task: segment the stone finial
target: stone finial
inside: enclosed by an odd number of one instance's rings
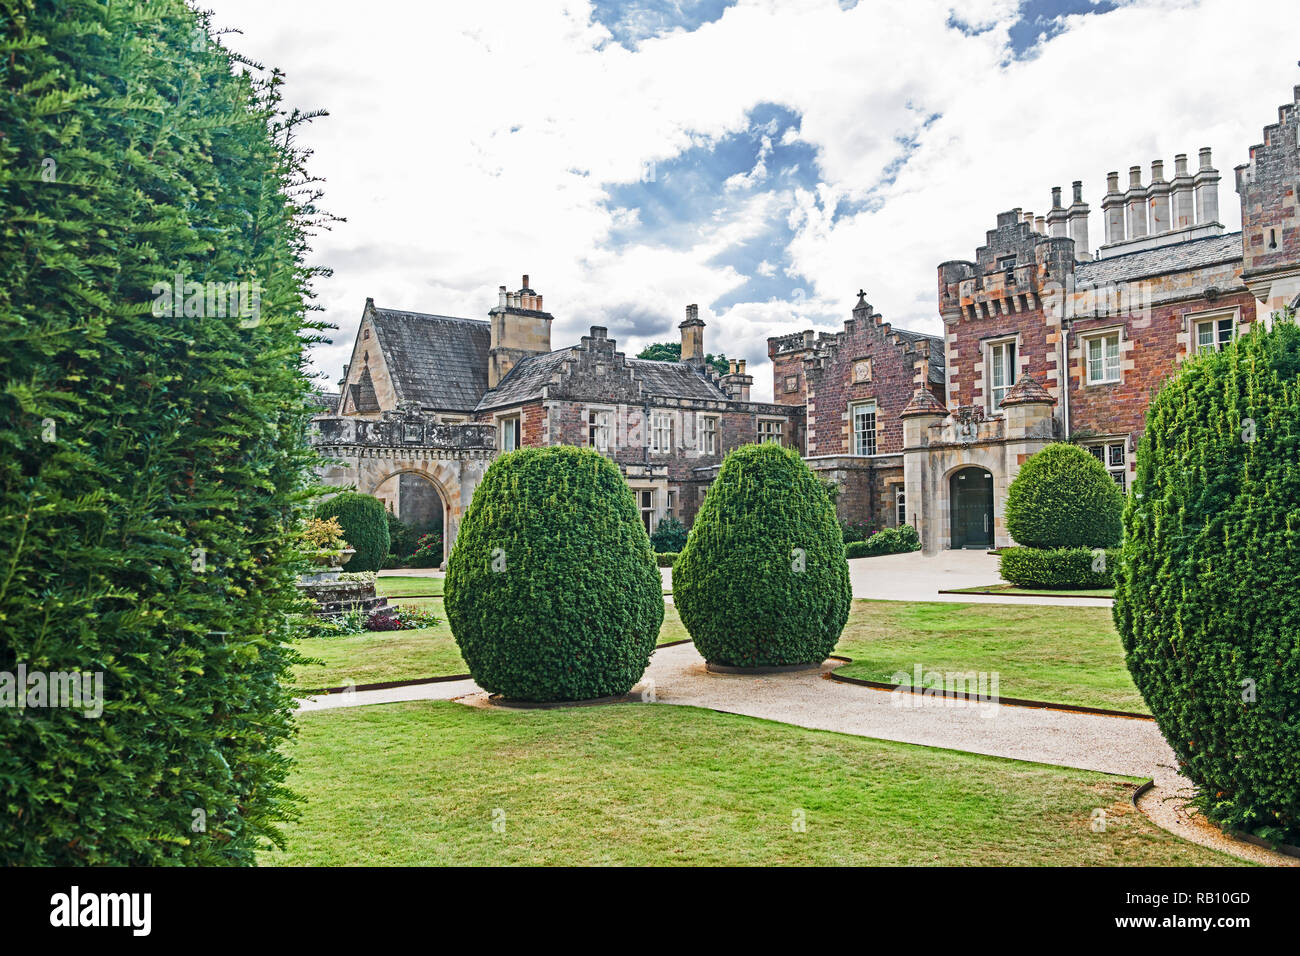
[[[1019,380],[1006,394],[1001,403],[1003,407],[1010,405],[1039,404],[1055,405],[1056,401],[1034,377],[1027,375]]]

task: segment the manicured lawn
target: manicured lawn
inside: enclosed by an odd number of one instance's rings
[[[406,631],[368,632],[360,635],[307,639],[299,644],[300,652],[323,663],[295,667],[296,685],[304,690],[441,676],[467,673],[468,669],[461,657],[439,600],[409,600],[389,601],[398,605],[412,605],[430,608],[439,615],[440,621],[432,627]],[[659,638],[660,644],[689,638],[674,607],[666,603],[664,621]]]
[[[376,580],[376,591],[378,595],[388,597],[401,597],[415,595],[443,595],[444,577],[431,577],[399,576],[385,577],[381,576]]]
[[[897,673],[913,674],[915,665],[931,671],[980,671],[999,674],[1000,696],[1041,700],[1138,712],[1148,712],[1125,667],[1122,648],[1108,608],[995,605],[929,602],[919,603],[857,600],[836,651],[855,660],[838,671],[842,675],[887,682]]]
[[[838,734],[662,703],[540,711],[483,710],[449,702],[410,702],[303,714],[290,787],[308,798],[301,821],[284,827],[289,851],[264,853],[261,863],[302,865],[635,864],[760,865],[1231,865],[1235,860],[1178,839],[1146,820],[1129,803],[1135,780]],[[1105,810],[1105,832],[1092,832],[1092,813]],[[807,832],[795,832],[799,811]]]
[[[1022,588],[1014,585],[1006,584],[992,584],[981,586],[953,589],[941,593],[958,593],[1006,595],[1046,595],[1066,597],[1080,597],[1113,598],[1113,589],[1087,589],[1079,590]]]

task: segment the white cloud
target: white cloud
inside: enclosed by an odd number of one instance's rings
[[[686,303],[699,302],[710,326],[705,347],[749,358],[759,397],[771,394],[764,338],[815,323],[831,329],[850,311],[858,286],[895,325],[937,331],[935,268],[944,259],[971,257],[999,210],[1019,206],[1045,213],[1050,187],[1082,178],[1097,246],[1105,172],[1210,145],[1223,175],[1221,206],[1230,229],[1238,224],[1231,174],[1295,82],[1295,19],[1291,0],[1148,0],[1099,16],[1076,16],[1030,60],[1009,60],[1004,43],[1017,6],[1010,0],[962,4],[962,22],[985,31],[971,36],[949,26],[950,2],[860,3],[846,11],[834,0],[744,0],[698,30],[644,39],[635,53],[610,42],[583,2],[376,3],[362,16],[342,0],[209,0],[217,25],[243,28],[230,45],[287,71],[290,102],[332,111],[302,138],[315,152],[311,169],[326,178],[326,206],[347,219],[317,245],[317,260],[337,269],[319,288],[327,316],[342,327],[336,345],[319,350],[315,361],[336,379],[367,295],[382,305],[480,317],[494,304],[496,287],[528,272],[557,319],[553,343],[571,342],[599,315],[629,350],[649,339],[619,329],[618,311],[632,306],[676,324]],[[747,128],[750,109],[773,102],[800,114],[798,137],[815,148],[823,179],[815,190],[775,188],[766,165],[775,125],[749,172],[738,174],[745,200],[703,209],[687,240],[671,250],[642,242],[614,246],[610,230],[636,228],[638,209],[610,209],[604,185],[636,180],[682,151]],[[740,303],[712,317],[706,307],[750,278],[709,262],[729,245],[757,233],[773,214],[788,215],[797,232],[785,255],[808,284],[790,303]],[[868,202],[867,212],[832,217],[841,201]],[[904,153],[908,157],[890,183],[881,178]]]

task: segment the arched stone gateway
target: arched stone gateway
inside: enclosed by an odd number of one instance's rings
[[[444,561],[454,541],[464,513],[490,461],[496,454],[494,425],[477,423],[437,424],[431,418],[409,411],[393,411],[376,420],[354,417],[320,416],[313,420],[312,442],[325,461],[319,472],[322,482],[341,488],[351,487],[381,499],[402,516],[402,494],[420,496],[418,511],[422,513],[437,507],[443,531]],[[433,495],[428,495],[408,479],[427,484]]]

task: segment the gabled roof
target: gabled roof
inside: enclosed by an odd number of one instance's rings
[[[1243,259],[1242,233],[1238,231],[1217,236],[1205,237],[1101,259],[1078,263],[1075,268],[1075,280],[1080,283],[1086,282],[1094,286],[1188,270]]]
[[[461,411],[472,411],[487,390],[488,359],[490,331],[487,321],[372,307],[369,312],[391,378],[398,403],[415,403],[424,408]]]

